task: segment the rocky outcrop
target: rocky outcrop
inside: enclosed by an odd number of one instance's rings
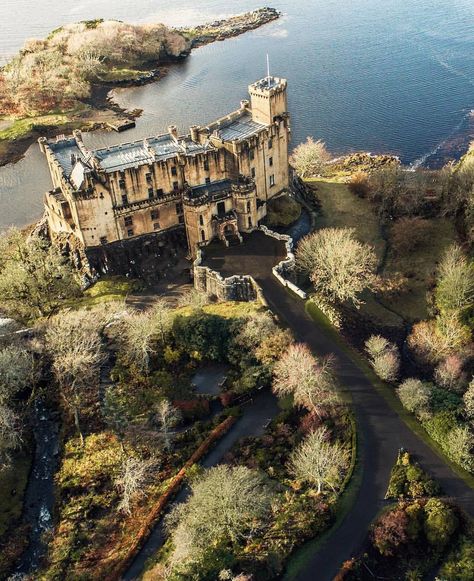
[[[282,14],[274,8],[264,7],[257,10],[207,24],[192,28],[178,29],[182,34],[190,40],[193,48],[218,40],[218,41],[240,35],[246,32],[260,27],[279,18]]]

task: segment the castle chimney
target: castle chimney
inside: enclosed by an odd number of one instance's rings
[[[168,131],[170,135],[173,139],[177,140],[178,136],[178,132],[177,127],[176,125],[171,125],[168,127]]]
[[[191,140],[194,142],[198,143],[199,141],[199,134],[200,126],[196,125],[194,125],[190,127],[190,132]]]
[[[250,106],[250,101],[246,99],[240,101],[240,108],[243,109],[248,109]]]

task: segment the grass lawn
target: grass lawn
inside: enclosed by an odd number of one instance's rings
[[[7,125],[3,130],[0,130],[0,141],[11,141],[25,137],[34,130],[40,130],[44,127],[59,126],[64,125],[72,121],[73,117],[89,108],[84,105],[73,110],[65,112],[61,112],[45,115],[40,115],[33,117],[29,117],[21,119],[12,119],[12,123]]]
[[[425,242],[402,256],[397,256],[391,249],[388,253],[383,274],[392,275],[398,272],[404,275],[409,281],[406,290],[388,298],[381,299],[381,303],[398,313],[409,322],[429,318],[426,293],[434,285],[437,266],[444,252],[456,239],[456,233],[453,223],[445,218],[428,219],[429,230],[426,235]]]
[[[141,70],[132,69],[124,68],[112,68],[101,75],[101,80],[105,82],[128,81],[133,81],[141,77],[145,71]]]
[[[257,301],[249,302],[225,302],[206,305],[203,309],[205,313],[216,315],[228,319],[247,317],[255,313],[264,309],[261,303]],[[176,311],[180,314],[186,316],[190,315],[194,310],[190,307],[185,307]]]
[[[404,320],[410,323],[427,318],[427,292],[432,286],[437,265],[445,249],[455,241],[456,234],[454,226],[446,217],[427,220],[430,229],[426,237],[426,243],[412,249],[408,255],[398,255],[392,252],[389,245],[380,275],[390,276],[401,272],[408,280],[406,289],[393,296],[375,299],[369,296],[364,297],[365,303],[361,309],[362,313],[377,319],[387,326],[399,326]],[[347,185],[336,181],[313,180],[307,184],[312,188],[321,206],[321,214],[316,220],[316,228],[335,227],[346,227],[355,228],[358,239],[373,246],[381,262],[387,247],[387,242],[383,236],[380,222],[370,202],[351,193]]]
[[[31,462],[31,457],[27,452],[16,455],[11,468],[0,472],[0,537],[7,531],[9,527],[20,519],[23,506],[23,498],[28,478]]]
[[[65,302],[65,307],[80,308],[85,308],[94,306],[105,302],[120,301],[124,301],[130,293],[138,289],[140,284],[138,281],[119,276],[105,276],[100,279],[85,291],[83,296],[77,299],[72,299]]]

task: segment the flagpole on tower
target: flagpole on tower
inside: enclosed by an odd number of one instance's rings
[[[267,62],[267,79],[270,79],[270,62],[269,55],[268,52],[266,56]]]

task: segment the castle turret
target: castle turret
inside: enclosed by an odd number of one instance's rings
[[[287,80],[271,76],[267,77],[249,86],[249,92],[251,99],[251,108],[254,121],[269,125],[273,123],[276,118],[288,115],[287,94]]]

